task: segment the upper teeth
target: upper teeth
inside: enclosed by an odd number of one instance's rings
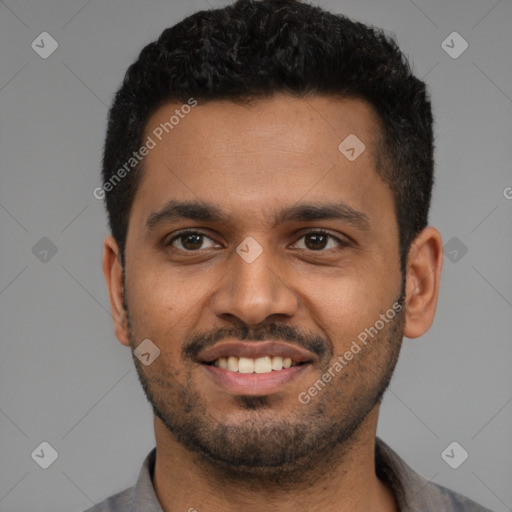
[[[292,365],[292,358],[283,358],[279,356],[266,356],[255,359],[242,357],[231,356],[229,357],[222,357],[214,361],[215,366],[234,372],[245,373],[268,373],[272,371],[282,370],[284,368],[290,368]]]

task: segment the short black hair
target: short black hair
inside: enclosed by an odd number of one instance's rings
[[[191,100],[205,102],[217,100],[248,101],[267,98],[279,92],[298,97],[321,95],[365,100],[375,109],[379,123],[376,162],[377,172],[392,190],[399,233],[401,268],[403,273],[411,242],[427,224],[433,182],[434,148],[430,99],[424,82],[413,75],[410,65],[393,37],[381,30],[297,0],[239,0],[223,8],[200,11],[162,32],[159,38],[142,49],[137,60],[129,68],[110,108],[103,158],[102,176],[105,184],[103,190],[112,234],[119,246],[123,263],[130,211],[143,167],[138,163],[126,173],[126,163],[141,146],[148,119],[162,105],[174,101],[186,104]],[[125,168],[120,180],[118,169]]]

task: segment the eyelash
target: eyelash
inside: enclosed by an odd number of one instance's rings
[[[168,241],[164,243],[164,245],[178,251],[194,253],[192,252],[198,252],[202,249],[193,250],[179,249],[172,247],[173,242],[178,239],[187,235],[197,234],[205,237],[211,239],[209,235],[201,231],[194,229],[190,229],[186,230],[183,230],[179,232]],[[345,247],[349,246],[349,242],[343,240],[322,229],[314,229],[304,233],[300,236],[299,240],[309,235],[315,234],[327,236],[327,237],[336,241],[341,247]],[[328,251],[330,249],[320,249],[318,250],[309,250],[309,252],[315,253],[319,253]]]

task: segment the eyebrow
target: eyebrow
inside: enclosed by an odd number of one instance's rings
[[[334,203],[301,203],[284,209],[273,215],[271,220],[273,227],[286,222],[305,222],[319,220],[338,220],[345,221],[361,231],[367,231],[370,227],[369,217],[364,213],[356,210],[342,201]],[[163,224],[174,222],[185,219],[190,220],[223,223],[229,223],[231,217],[213,204],[202,202],[171,200],[165,204],[163,208],[150,214],[145,222],[148,232]]]

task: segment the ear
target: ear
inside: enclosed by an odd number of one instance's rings
[[[123,291],[122,268],[119,248],[117,243],[113,237],[109,236],[104,240],[103,270],[108,290],[111,308],[111,312],[114,323],[114,329],[116,337],[122,345],[130,346],[129,337],[128,324],[125,310],[123,304]]]
[[[434,228],[429,226],[420,232],[411,245],[407,259],[406,276],[405,317],[404,336],[408,338],[416,338],[426,333],[433,323],[437,305],[443,260],[443,253],[442,238],[439,232]]]

